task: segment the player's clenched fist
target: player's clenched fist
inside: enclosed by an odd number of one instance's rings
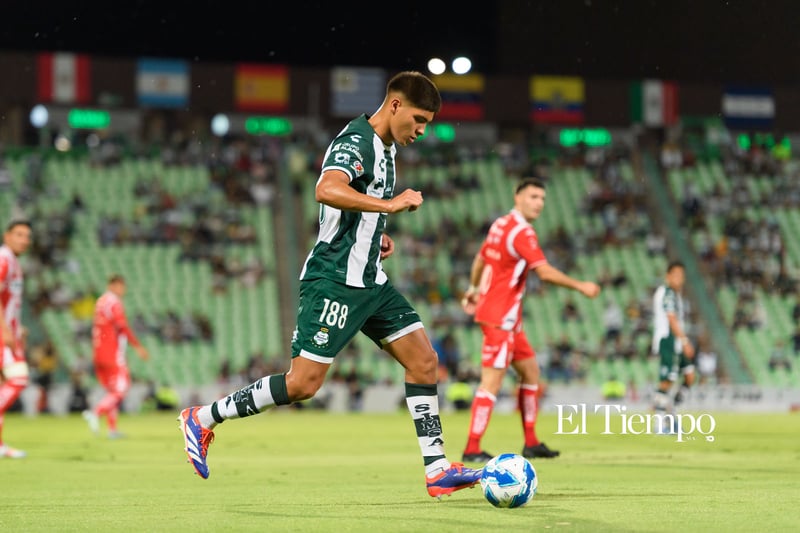
[[[421,205],[423,201],[422,193],[411,189],[407,189],[397,195],[391,200],[389,213],[393,213],[400,212],[405,210],[412,211],[416,210]]]

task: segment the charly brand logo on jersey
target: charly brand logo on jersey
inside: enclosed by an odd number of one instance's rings
[[[327,345],[329,341],[329,329],[323,326],[314,336],[312,340],[315,346],[322,347]]]
[[[351,166],[354,170],[356,173],[356,177],[361,177],[364,173],[364,168],[360,161],[354,161]]]

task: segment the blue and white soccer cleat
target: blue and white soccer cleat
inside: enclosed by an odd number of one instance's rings
[[[183,433],[185,440],[185,450],[188,456],[188,460],[193,466],[197,474],[204,479],[209,478],[209,470],[206,461],[208,446],[214,441],[214,432],[202,426],[197,417],[197,413],[200,407],[192,407],[182,410],[178,418],[180,424],[179,428]]]
[[[426,477],[427,490],[430,496],[440,498],[444,495],[449,495],[458,490],[474,487],[480,480],[482,470],[467,468],[461,463],[451,463],[450,468],[432,477]]]

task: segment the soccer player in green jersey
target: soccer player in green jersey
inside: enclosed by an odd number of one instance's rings
[[[662,422],[666,417],[667,411],[681,401],[694,381],[694,347],[687,335],[685,324],[685,311],[682,292],[685,281],[685,267],[680,261],[672,261],[668,265],[664,283],[657,288],[653,297],[653,326],[652,353],[659,355],[659,385],[654,397],[654,407],[656,414],[662,416]],[[666,427],[662,424],[662,432],[670,432],[672,428]],[[679,375],[682,376],[682,383],[678,382]],[[681,388],[674,390],[676,386]]]
[[[318,239],[307,257],[300,276],[300,296],[296,327],[292,340],[292,361],[288,372],[265,377],[209,405],[184,408],[179,418],[190,463],[202,478],[208,478],[207,450],[214,437],[214,427],[226,420],[258,414],[274,406],[309,399],[319,390],[334,358],[360,330],[405,367],[405,395],[424,462],[428,494],[437,498],[477,484],[481,471],[450,462],[445,455],[437,392],[437,356],[416,311],[391,283],[382,269],[382,261],[394,252],[394,243],[385,232],[387,214],[416,210],[424,202],[421,192],[409,188],[397,193],[395,155],[398,146],[407,146],[420,137],[441,107],[441,97],[433,81],[420,73],[406,70],[390,78],[383,103],[373,115],[361,115],[350,122],[327,147],[315,193],[320,206]]]

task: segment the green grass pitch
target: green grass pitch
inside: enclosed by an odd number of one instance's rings
[[[590,416],[586,434],[556,435],[556,415],[543,415],[537,425],[540,438],[563,453],[558,459],[532,461],[540,478],[538,495],[523,509],[496,509],[484,500],[479,487],[461,491],[437,501],[425,492],[422,463],[409,414],[333,414],[282,408],[244,420],[229,421],[220,426],[209,453],[210,479],[201,480],[186,462],[174,412],[121,416],[120,427],[129,438],[114,441],[91,435],[79,415],[64,417],[7,415],[4,436],[8,442],[29,452],[27,459],[0,459],[0,532],[73,531],[261,531],[334,532],[535,531],[795,531],[800,521],[800,414],[715,414],[714,442],[699,438],[676,442],[673,436],[602,434],[602,420]],[[483,445],[493,453],[521,451],[521,431],[517,415],[494,415]],[[458,460],[466,438],[468,413],[443,414],[446,448],[451,460]]]

